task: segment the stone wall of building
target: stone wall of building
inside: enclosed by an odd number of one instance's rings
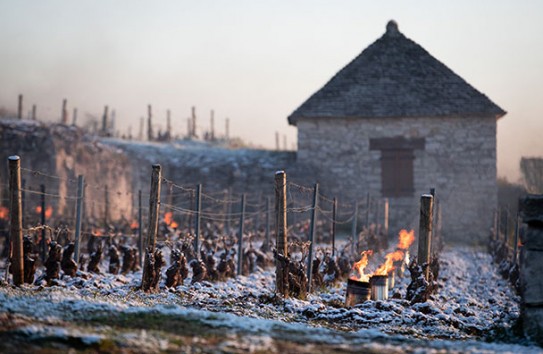
[[[313,166],[318,172],[318,179],[325,194],[353,200],[364,201],[367,193],[376,198],[381,198],[381,150],[370,150],[370,139],[395,137],[416,138],[425,138],[425,150],[415,150],[414,171],[414,191],[413,197],[389,198],[391,232],[405,227],[418,229],[420,194],[428,193],[430,188],[436,188],[442,212],[442,230],[445,241],[475,242],[486,237],[492,224],[492,216],[497,204],[496,165],[496,120],[492,118],[468,117],[452,118],[411,118],[355,119],[340,118],[328,119],[300,119],[297,124],[298,130],[298,166]]]

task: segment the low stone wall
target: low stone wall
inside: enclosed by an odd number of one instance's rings
[[[46,205],[53,207],[53,216],[62,215],[64,220],[69,220],[75,216],[75,201],[73,197],[77,195],[77,175],[84,174],[86,186],[85,213],[86,220],[93,219],[102,220],[103,216],[105,194],[103,186],[108,185],[110,198],[109,213],[111,220],[117,220],[123,217],[129,218],[133,213],[132,176],[129,162],[124,153],[101,143],[93,137],[85,136],[82,130],[77,127],[57,124],[50,125],[36,121],[12,119],[0,119],[0,126],[0,185],[0,198],[5,199],[7,195],[8,172],[7,167],[7,158],[11,155],[21,156],[22,177],[28,190],[39,191],[40,185],[44,184],[49,195],[46,199]],[[34,209],[39,205],[40,195],[30,193],[26,193],[25,214],[29,223],[33,223],[39,218]]]
[[[521,294],[522,302],[521,313],[524,332],[527,337],[543,346],[543,195],[530,195],[521,201],[520,207],[521,215],[523,222],[527,224],[527,229],[525,233],[521,235],[521,241],[523,245],[520,258],[520,274]]]

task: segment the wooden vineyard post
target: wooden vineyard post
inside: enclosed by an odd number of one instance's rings
[[[22,119],[22,118],[23,112],[22,114],[23,108],[23,96],[24,95],[20,94],[18,96],[18,113],[17,115],[18,119]]]
[[[153,136],[152,117],[152,107],[149,103],[148,108],[148,131],[147,133],[148,141],[153,141],[154,137]]]
[[[160,204],[161,176],[161,166],[157,164],[152,165],[151,187],[150,191],[149,208],[148,233],[147,234],[147,245],[145,255],[145,259],[143,267],[142,280],[142,289],[147,292],[151,289],[152,274],[154,270],[149,268],[149,256],[153,254],[155,250],[156,238],[158,228],[159,208]]]
[[[79,174],[78,179],[77,199],[76,206],[76,214],[75,237],[75,244],[74,257],[74,261],[79,264],[80,256],[80,246],[81,228],[82,214],[83,210],[84,190],[84,176]]]
[[[358,237],[357,229],[358,213],[358,204],[356,200],[354,203],[354,208],[352,222],[351,229],[352,247],[353,253],[359,254],[360,252],[360,241]]]
[[[143,238],[143,217],[142,208],[143,210],[142,203],[142,192],[140,189],[138,192],[138,244],[139,264],[141,268],[143,265],[144,239]]]
[[[241,275],[242,273],[243,257],[243,241],[245,210],[245,194],[242,194],[241,198],[240,211],[240,217],[238,237],[238,256],[237,275]]]
[[[11,255],[11,264],[10,268],[13,275],[13,281],[16,286],[22,285],[24,281],[23,243],[22,226],[21,184],[20,165],[20,156],[11,156],[8,158],[9,162],[9,179],[10,201],[10,238],[12,254]]]
[[[270,197],[266,197],[266,218],[265,237],[265,251],[269,251],[270,247],[270,214],[271,210],[270,205],[271,204]]]
[[[287,225],[286,180],[286,173],[283,171],[277,171],[275,174],[275,229],[277,256],[275,260],[276,266],[276,292],[286,298],[289,296],[288,274],[288,254]]]
[[[46,190],[45,185],[41,184],[40,186],[41,196],[41,223],[42,227],[41,231],[40,250],[40,252],[42,264],[45,264],[47,250],[46,252],[46,232],[45,228],[46,222],[46,212],[45,194]]]
[[[36,104],[33,104],[32,107],[32,111],[31,118],[32,120],[36,120],[37,118],[37,108]]]
[[[201,201],[202,185],[198,183],[197,187],[196,198],[196,208],[195,229],[195,233],[194,248],[195,254],[197,259],[200,259],[199,246],[200,229],[201,219]]]
[[[425,194],[421,196],[420,207],[419,241],[418,248],[418,254],[417,261],[420,266],[430,263],[430,257],[432,238],[433,206],[433,196],[430,194]],[[430,268],[426,267],[424,274],[426,279],[429,279]]]
[[[67,99],[63,99],[61,115],[61,123],[65,125],[67,125]]]
[[[307,291],[310,292],[311,290],[312,277],[312,273],[314,246],[316,227],[317,218],[318,198],[319,185],[317,182],[314,186],[314,190],[312,207],[311,214],[311,220],[309,238],[309,243],[310,241],[309,248],[308,257],[307,276],[308,282],[307,287]]]
[[[337,198],[333,198],[332,220],[331,236],[332,240],[332,258],[336,257],[335,256],[335,248],[336,232],[337,204]]]

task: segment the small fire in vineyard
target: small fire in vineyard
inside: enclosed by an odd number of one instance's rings
[[[52,214],[53,214],[53,209],[50,205],[46,207],[45,212],[45,216],[47,219],[51,218]],[[42,212],[42,208],[41,206],[37,206],[35,209],[35,210],[37,214],[41,214]]]
[[[405,259],[408,263],[408,249],[415,240],[414,230],[409,231],[402,229],[399,234],[399,240],[395,251],[388,253],[385,257],[385,262],[375,271],[374,275],[387,275],[395,269],[394,262],[404,261]]]
[[[368,263],[368,257],[372,255],[374,251],[370,250],[366,250],[361,253],[361,259],[353,265],[353,271],[355,271],[359,274],[355,274],[350,277],[351,279],[356,280],[362,282],[368,282],[371,275],[369,274],[365,274],[364,272],[366,267]]]
[[[171,212],[166,212],[164,216],[164,222],[170,227],[175,229],[178,227],[178,223],[176,223],[173,219],[173,213]]]
[[[7,220],[8,218],[9,212],[8,208],[1,206],[0,207],[0,219],[2,219]]]
[[[139,227],[139,223],[135,220],[133,220],[130,225],[130,229],[133,230],[137,230]]]

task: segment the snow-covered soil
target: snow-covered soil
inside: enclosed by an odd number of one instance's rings
[[[162,288],[157,294],[146,294],[137,289],[142,272],[126,275],[100,275],[81,273],[80,277],[63,279],[58,287],[24,286],[20,288],[4,285],[0,286],[0,352],[48,351],[52,349],[115,352],[157,352],[164,351],[218,353],[222,352],[303,353],[358,352],[381,353],[431,352],[482,353],[500,352],[519,353],[543,353],[542,348],[518,338],[519,299],[497,273],[489,255],[473,249],[457,248],[444,251],[441,256],[440,288],[430,302],[412,305],[404,299],[391,299],[384,301],[369,301],[351,308],[344,307],[346,283],[310,294],[307,301],[292,299],[283,300],[274,296],[274,270],[270,269],[218,283],[201,282],[190,286],[190,277],[184,285],[173,289]],[[400,279],[390,294],[404,297],[409,278]]]

